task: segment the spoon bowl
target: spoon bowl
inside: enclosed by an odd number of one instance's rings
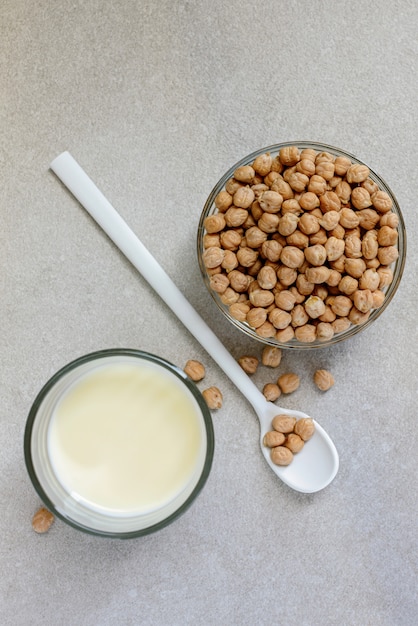
[[[162,268],[69,152],[64,152],[53,160],[50,166],[52,170],[158,294],[247,399],[257,415],[260,423],[260,444],[263,455],[270,467],[283,482],[296,491],[307,493],[316,492],[326,487],[335,477],[339,466],[338,454],[334,444],[323,428],[315,421],[315,432],[301,453],[295,456],[291,464],[285,467],[276,466],[271,460],[269,449],[263,445],[264,434],[270,430],[273,416],[284,413],[299,418],[308,416],[302,412],[283,409],[272,403],[268,402],[236,361],[180,291]]]

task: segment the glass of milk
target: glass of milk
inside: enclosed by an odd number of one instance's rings
[[[126,349],[111,349],[85,355],[66,365],[47,382],[34,401],[27,420],[24,441],[25,462],[33,485],[49,510],[69,524],[86,532],[109,537],[130,538],[154,532],[170,523],[186,510],[200,492],[209,475],[214,451],[214,435],[210,412],[197,386],[177,367],[157,356],[142,351]]]

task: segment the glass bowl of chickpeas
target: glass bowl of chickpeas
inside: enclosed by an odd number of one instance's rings
[[[325,347],[349,338],[371,325],[389,305],[401,281],[406,255],[406,235],[403,217],[395,196],[385,181],[362,161],[345,151],[325,144],[309,142],[285,142],[258,150],[240,160],[223,175],[209,195],[199,221],[197,241],[199,263],[205,284],[218,307],[231,323],[247,335],[266,344],[292,349],[301,349]]]

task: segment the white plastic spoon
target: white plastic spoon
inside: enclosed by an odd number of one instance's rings
[[[333,479],[338,471],[339,461],[337,450],[325,430],[315,421],[315,433],[300,453],[296,454],[291,464],[284,467],[277,466],[270,460],[270,450],[263,445],[263,436],[271,429],[271,421],[274,416],[282,413],[299,418],[309,416],[299,411],[283,409],[272,403],[267,401],[236,361],[179,290],[162,268],[75,160],[68,152],[64,152],[51,162],[50,167],[65,185],[172,310],[216,362],[252,405],[260,421],[260,443],[262,452],[269,466],[282,481],[295,490],[306,493],[316,492],[326,487]]]

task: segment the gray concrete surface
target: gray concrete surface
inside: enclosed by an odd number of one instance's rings
[[[365,626],[412,626],[417,623],[417,333],[418,45],[418,6],[413,0],[288,2],[128,0],[63,2],[4,0],[0,5],[0,341],[1,345],[0,462],[0,622],[5,626],[198,626],[202,625]],[[222,320],[201,280],[195,254],[196,229],[205,198],[224,171],[247,153],[278,141],[311,140],[339,146],[363,159],[390,184],[402,208],[408,232],[408,260],[396,298],[374,326],[344,344],[310,354],[285,352],[280,369],[297,371],[303,380],[299,390],[282,403],[308,411],[324,425],[338,446],[342,468],[329,488],[315,495],[300,495],[281,484],[263,461],[258,446],[258,425],[249,405],[47,168],[51,160],[66,148],[78,160],[236,357],[247,351],[259,355],[262,347],[242,337]],[[35,535],[30,521],[40,502],[26,474],[23,455],[25,417],[38,390],[55,370],[82,353],[115,346],[142,348],[183,366],[188,358],[199,358],[207,367],[206,384],[217,384],[224,392],[224,407],[213,415],[217,443],[213,467],[206,489],[183,517],[157,534],[131,541],[112,541],[85,535],[57,520],[47,535]],[[315,388],[311,376],[317,367],[328,367],[337,379],[334,388],[324,395]],[[255,381],[261,385],[267,374],[260,370]]]

